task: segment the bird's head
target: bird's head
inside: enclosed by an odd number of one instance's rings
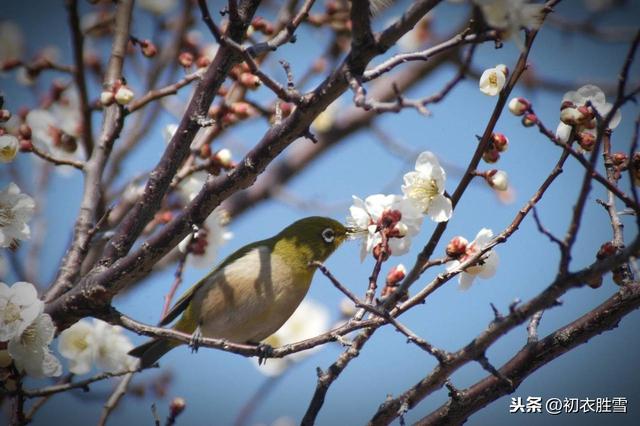
[[[291,262],[300,262],[306,264],[312,261],[318,261],[323,262],[344,242],[348,235],[348,229],[339,222],[333,219],[325,217],[314,216],[299,220],[290,225],[282,231],[275,237],[278,242],[282,241],[281,249],[286,251],[285,257]]]

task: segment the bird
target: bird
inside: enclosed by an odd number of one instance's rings
[[[294,312],[307,293],[317,267],[312,262],[323,262],[349,237],[349,229],[336,220],[327,217],[313,216],[296,221],[271,238],[251,243],[235,251],[224,260],[207,275],[186,291],[161,320],[159,326],[166,326],[182,314],[172,329],[193,335],[195,343],[199,337],[206,337],[223,339],[236,343],[258,344],[278,330]],[[176,340],[155,338],[129,351],[130,355],[140,358],[140,368],[151,367],[170,350],[183,343]]]

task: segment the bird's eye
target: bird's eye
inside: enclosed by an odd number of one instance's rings
[[[335,234],[332,228],[327,228],[323,230],[321,234],[323,239],[326,243],[331,243],[333,242],[335,238]]]

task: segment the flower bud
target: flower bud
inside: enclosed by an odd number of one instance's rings
[[[396,285],[405,278],[406,274],[406,269],[403,264],[399,264],[392,268],[387,275],[386,280],[387,285]]]
[[[533,113],[528,113],[523,116],[522,123],[525,127],[531,127],[537,124],[538,120],[536,115]]]
[[[31,140],[32,139],[20,139],[19,144],[20,142],[20,152],[32,152],[33,150],[33,144]]]
[[[500,158],[500,153],[495,149],[488,149],[483,153],[482,157],[485,162],[489,164],[492,164],[497,162]]]
[[[506,172],[501,170],[497,170],[493,169],[486,173],[486,180],[489,185],[494,189],[498,191],[506,191],[508,188],[508,176]]]
[[[198,57],[198,58],[196,61],[196,66],[199,68],[205,68],[209,66],[211,62],[211,60],[207,57],[203,55],[203,56]]]
[[[257,89],[260,85],[260,79],[255,75],[249,72],[243,72],[238,78],[238,82],[245,87],[251,89]]]
[[[20,125],[18,130],[18,134],[21,139],[31,139],[32,135],[32,131],[30,127],[30,126],[25,123],[24,123]]]
[[[578,111],[581,115],[580,122],[587,122],[592,121],[595,117],[595,115],[591,107],[585,106],[587,105],[582,105],[577,108]]]
[[[233,113],[240,119],[246,119],[251,115],[252,109],[251,105],[245,102],[235,102],[230,105],[229,110]]]
[[[508,146],[508,138],[502,133],[493,133],[492,136],[493,147],[500,152],[504,152],[507,150]]]
[[[293,110],[293,104],[288,102],[282,102],[278,105],[280,105],[280,109],[282,114],[282,117],[285,118],[289,116]]]
[[[8,121],[11,117],[11,113],[9,110],[5,109],[0,109],[0,123],[3,123]]]
[[[561,110],[560,117],[560,121],[567,125],[574,126],[578,124],[582,121],[584,117],[582,113],[578,109],[574,108],[565,108]]]
[[[170,413],[171,418],[175,418],[181,414],[185,409],[186,407],[186,400],[180,397],[175,397],[171,402],[169,407]]]
[[[616,248],[613,244],[613,243],[609,241],[602,244],[596,255],[597,260],[602,260],[606,258],[610,257],[616,254],[617,249]]]
[[[215,154],[217,162],[223,167],[225,168],[229,168],[233,166],[232,159],[232,154],[230,150],[226,148],[224,148],[220,150]]]
[[[530,102],[525,98],[521,97],[517,97],[511,99],[508,105],[508,108],[511,113],[517,116],[521,116],[526,112],[530,110],[531,106]]]
[[[141,48],[142,54],[146,57],[154,57],[157,53],[157,49],[154,43],[153,43],[149,40],[143,40],[141,43]]]
[[[448,257],[454,258],[458,258],[465,254],[468,244],[468,240],[461,236],[457,236],[452,238],[448,244],[446,248],[446,253]]]
[[[125,105],[129,103],[133,100],[134,96],[134,94],[132,90],[127,86],[123,85],[116,91],[114,99],[120,105]]]
[[[105,90],[101,92],[100,97],[100,104],[103,106],[110,106],[115,100],[115,96],[113,92],[109,90]]]
[[[577,137],[578,143],[582,149],[589,152],[593,150],[596,140],[594,133],[586,132],[587,131],[578,133]]]
[[[627,166],[628,160],[627,154],[623,152],[617,152],[612,154],[611,158],[614,165],[624,170]]]
[[[194,59],[193,55],[189,52],[181,52],[178,57],[178,61],[183,68],[188,68],[192,66]]]

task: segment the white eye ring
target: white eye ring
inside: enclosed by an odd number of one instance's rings
[[[326,243],[331,243],[333,242],[335,238],[335,234],[332,228],[327,228],[322,231],[321,235],[323,239]]]

